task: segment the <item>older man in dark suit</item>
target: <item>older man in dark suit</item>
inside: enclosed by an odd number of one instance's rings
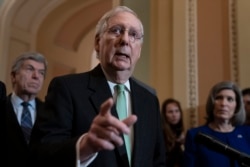
[[[100,20],[97,25],[95,40],[95,48],[100,64],[92,70],[84,73],[68,75],[55,78],[50,82],[45,102],[45,111],[40,116],[34,130],[31,141],[32,149],[36,167],[40,166],[53,167],[53,166],[64,167],[86,166],[93,167],[165,167],[165,150],[160,120],[160,115],[158,97],[136,81],[131,77],[136,64],[139,58],[143,41],[143,27],[141,22],[135,13],[129,8],[122,6],[118,6],[104,15]],[[120,97],[120,93],[116,88],[121,86],[126,88],[121,96],[125,95],[124,100],[127,104],[123,107],[118,109],[118,97]],[[125,109],[126,118],[122,118],[120,110]]]
[[[13,90],[8,96],[7,99],[6,113],[5,118],[6,118],[7,140],[7,166],[12,167],[20,166],[27,167],[29,166],[29,140],[33,125],[35,123],[37,115],[43,111],[43,102],[37,98],[37,94],[42,88],[47,68],[47,62],[45,58],[42,54],[34,52],[28,52],[20,55],[16,59],[13,63],[11,70],[11,78]],[[28,109],[24,111],[24,106],[22,106],[23,102],[27,104]]]

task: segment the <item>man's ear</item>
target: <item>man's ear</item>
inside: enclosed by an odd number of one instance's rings
[[[139,57],[138,58],[142,57],[141,56],[141,48],[142,48],[141,46],[139,53]]]
[[[11,82],[14,83],[15,83],[15,77],[16,73],[15,72],[11,72]]]
[[[95,50],[98,54],[99,51],[99,48],[100,36],[97,34],[95,37]]]

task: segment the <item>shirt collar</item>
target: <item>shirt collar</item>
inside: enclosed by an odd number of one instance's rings
[[[110,81],[108,81],[108,83],[110,87],[112,94],[114,93],[114,87],[118,84]],[[125,89],[130,92],[130,83],[128,79],[124,84],[126,88]]]
[[[23,101],[22,99],[15,94],[15,92],[13,92],[11,96],[11,100],[14,106],[20,106]],[[35,99],[28,101],[32,108],[35,108]]]

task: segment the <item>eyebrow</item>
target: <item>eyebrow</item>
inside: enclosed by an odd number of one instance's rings
[[[140,27],[138,28],[137,28],[134,26],[133,25],[129,27],[125,27],[127,26],[124,24],[119,23],[117,24],[109,25],[111,26],[107,28],[110,28],[116,26],[120,26],[127,29],[134,29],[140,31],[142,31]]]

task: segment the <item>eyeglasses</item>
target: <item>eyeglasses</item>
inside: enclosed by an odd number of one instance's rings
[[[128,31],[128,34],[130,42],[135,42],[135,41],[140,39],[143,38],[143,34],[142,34],[136,30],[131,28],[132,29],[127,29],[123,26],[119,25],[115,25],[115,26],[110,27],[107,31],[109,35],[113,36],[114,37],[119,37],[125,33],[125,31]]]

